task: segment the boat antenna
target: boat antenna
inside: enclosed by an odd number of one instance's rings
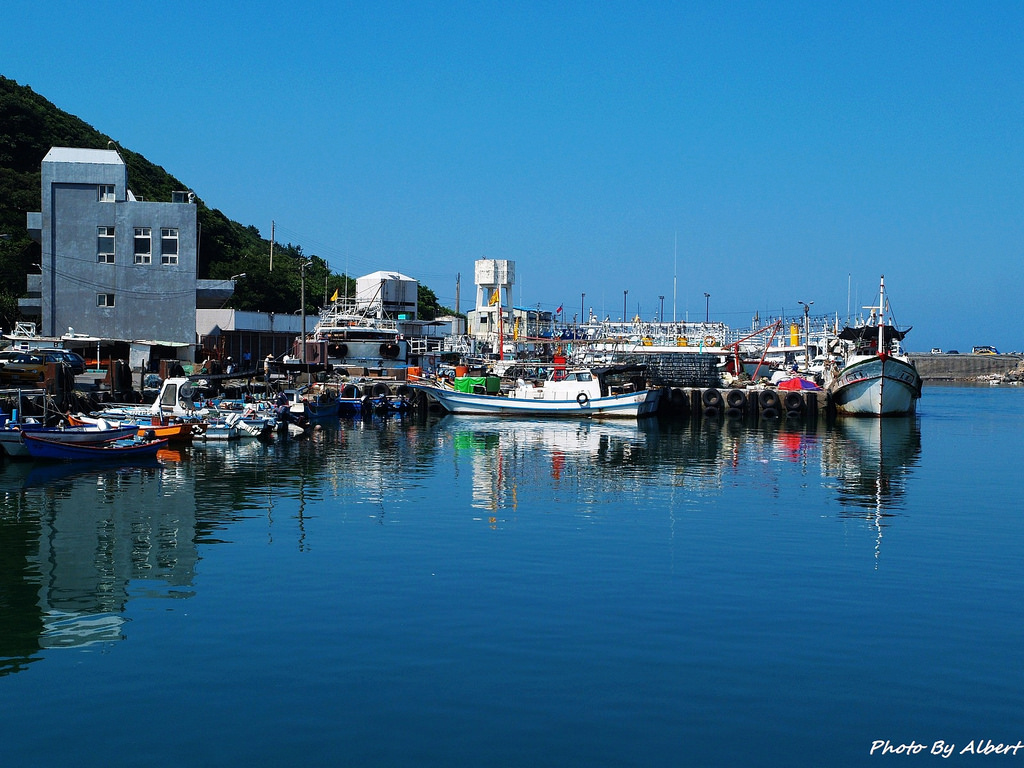
[[[851,305],[850,300],[852,280],[852,273],[848,273],[848,292],[847,309],[846,324],[850,326],[851,318]]]

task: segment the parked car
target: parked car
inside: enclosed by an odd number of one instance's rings
[[[960,354],[958,350],[954,349],[950,350],[948,350],[947,354]]]
[[[85,372],[86,367],[84,358],[77,354],[68,350],[57,348],[40,348],[31,350],[31,354],[37,354],[43,357],[45,362],[52,363],[56,363],[63,362],[70,366],[75,375],[79,375]]]
[[[62,363],[68,365],[76,376],[85,372],[86,366],[84,358],[77,354],[68,350],[57,348],[8,348],[0,352],[0,365],[5,365],[9,362],[15,362],[17,366],[10,371],[17,370],[19,366],[44,364],[51,363],[57,364]],[[15,375],[11,373],[8,377],[13,380],[23,381],[31,379],[35,381],[42,377]]]
[[[8,385],[25,384],[37,384],[45,379],[46,362],[41,355],[20,351],[5,351],[0,354],[0,383]]]

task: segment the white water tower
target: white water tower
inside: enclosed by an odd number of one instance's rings
[[[512,289],[514,285],[515,273],[515,262],[507,260],[495,260],[486,258],[475,261],[475,283],[477,287],[476,309],[486,311],[488,307],[494,306],[496,312],[497,306],[510,307],[512,303]],[[492,299],[497,291],[499,300],[492,303]]]

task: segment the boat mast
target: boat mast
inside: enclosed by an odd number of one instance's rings
[[[878,353],[883,353],[885,349],[884,340],[884,329],[885,323],[884,314],[885,310],[884,287],[884,274],[880,279],[879,303],[878,308],[878,321],[877,321],[879,337],[878,342]]]
[[[880,278],[880,284],[878,314],[878,330],[879,336],[877,352],[881,363],[881,370],[878,382],[878,401],[877,412],[879,416],[883,415],[884,394],[885,384],[885,365],[887,357],[884,342],[884,330],[885,322],[884,313],[885,309],[884,288],[884,274]]]

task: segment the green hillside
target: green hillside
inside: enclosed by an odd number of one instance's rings
[[[52,146],[106,149],[113,140],[127,164],[129,187],[147,200],[170,201],[172,191],[190,189],[190,186],[109,136],[60,109],[28,87],[0,75],[0,280],[0,329],[9,330],[17,319],[17,298],[25,295],[27,273],[37,271],[40,256],[39,247],[29,238],[25,224],[27,212],[41,210],[40,170],[42,159]],[[351,294],[351,278],[331,272],[325,261],[315,255],[304,255],[299,245],[275,243],[274,273],[269,272],[270,241],[262,238],[257,228],[236,223],[197,197],[197,214],[201,229],[198,271],[199,278],[225,278],[245,272],[247,279],[238,281],[231,305],[237,309],[289,313],[299,309],[301,289],[300,258],[305,256],[311,262],[306,271],[307,285]],[[421,284],[419,294],[419,317],[430,320],[442,311],[433,292]],[[313,313],[324,300],[317,290],[307,290],[307,311]]]

